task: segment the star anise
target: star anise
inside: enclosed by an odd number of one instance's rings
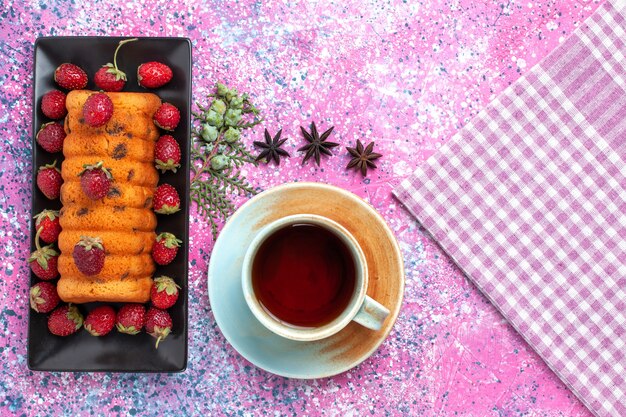
[[[354,168],[359,169],[364,177],[367,175],[368,168],[377,168],[373,161],[383,156],[381,154],[373,152],[375,142],[372,142],[364,148],[363,144],[357,139],[356,148],[346,147],[352,158],[345,168],[347,169]]]
[[[288,139],[280,139],[282,133],[282,129],[272,138],[270,134],[267,129],[265,129],[264,136],[266,142],[255,141],[253,142],[254,146],[262,148],[262,150],[258,156],[254,159],[257,161],[265,158],[265,163],[269,163],[273,159],[278,166],[280,163],[280,156],[290,157],[290,154],[286,151],[280,148],[286,141]]]
[[[298,152],[307,151],[302,161],[302,165],[310,158],[313,156],[318,166],[320,165],[320,157],[322,153],[326,155],[332,156],[330,149],[340,145],[337,143],[326,141],[329,136],[335,127],[331,127],[320,135],[319,135],[314,122],[311,122],[311,133],[307,132],[301,125],[301,130],[304,137],[309,143],[298,149]]]

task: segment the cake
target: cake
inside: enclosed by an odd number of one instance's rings
[[[82,118],[82,106],[92,91],[76,90],[67,94],[66,105],[68,113],[65,122],[66,136],[63,147],[64,160],[61,169],[64,182],[61,191],[60,224],[62,228],[58,243],[61,254],[58,261],[60,277],[57,287],[59,296],[64,302],[82,303],[98,301],[109,302],[132,302],[143,303],[149,301],[155,265],[150,253],[155,240],[156,217],[152,209],[152,202],[158,179],[158,174],[154,166],[154,145],[160,134],[152,119],[161,102],[158,96],[148,93],[106,93],[113,101],[114,109],[112,117],[104,126],[97,128],[87,125]],[[91,276],[83,275],[75,265],[72,252],[82,235],[102,238],[105,254],[104,266],[98,274]],[[92,200],[85,195],[81,188],[79,175],[85,165],[95,164],[101,160],[113,177],[113,182],[107,196],[100,200]]]

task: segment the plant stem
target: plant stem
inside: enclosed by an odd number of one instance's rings
[[[119,49],[120,51],[121,46],[125,44],[131,42],[136,41],[139,39],[137,38],[130,38],[132,39],[127,39],[119,42],[117,47],[114,53],[114,57],[113,61],[114,67],[117,71],[118,69],[116,61],[116,60]]]

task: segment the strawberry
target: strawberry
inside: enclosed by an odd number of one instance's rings
[[[62,119],[67,114],[67,110],[65,102],[67,96],[62,92],[58,90],[52,90],[43,95],[41,103],[41,110],[45,116],[51,119]]]
[[[178,109],[173,105],[169,103],[163,103],[156,111],[153,117],[154,123],[160,128],[168,131],[172,131],[176,128],[180,121],[180,113]]]
[[[39,167],[36,181],[39,189],[48,199],[53,200],[60,196],[60,189],[63,182],[60,170],[56,168],[56,159],[53,163]]]
[[[145,322],[145,314],[146,312],[145,307],[141,304],[130,303],[122,306],[117,315],[116,324],[117,330],[121,333],[136,335],[143,329]]]
[[[126,74],[116,69],[113,64],[107,63],[96,72],[94,76],[94,81],[97,88],[107,92],[120,92],[124,88],[126,81]]]
[[[30,305],[33,310],[40,313],[47,313],[53,310],[59,304],[60,300],[55,285],[49,282],[39,282],[31,287],[29,293]]]
[[[96,275],[103,269],[105,257],[105,252],[101,237],[80,236],[82,237],[74,247],[72,254],[75,263],[80,272],[88,276]]]
[[[159,343],[166,338],[170,334],[172,327],[172,320],[168,312],[151,306],[146,315],[146,320],[145,324],[146,332],[157,339],[155,347],[158,348]]]
[[[44,210],[34,217],[35,220],[36,218],[35,227],[38,232],[41,228],[40,236],[41,240],[47,243],[52,243],[56,241],[61,230],[59,222],[59,211],[51,210]]]
[[[44,280],[50,280],[55,278],[58,274],[58,270],[57,266],[59,253],[50,245],[41,248],[39,240],[43,230],[43,228],[39,228],[36,233],[35,238],[36,251],[32,252],[28,260],[31,269],[36,276]]]
[[[43,280],[52,280],[58,276],[58,253],[50,246],[41,247],[41,252],[33,252],[28,260],[32,271],[36,276]]]
[[[167,265],[171,263],[175,257],[182,241],[176,238],[176,236],[170,233],[165,232],[160,234],[156,237],[155,243],[152,249],[152,256],[155,262],[160,265]]]
[[[175,173],[180,166],[181,154],[180,148],[178,142],[170,135],[162,135],[156,143],[155,146],[155,167],[160,170],[164,173],[169,169]]]
[[[94,93],[88,97],[83,106],[82,113],[85,123],[92,127],[99,127],[105,125],[111,118],[113,114],[113,104],[109,96],[104,93]]]
[[[109,333],[115,325],[116,317],[115,310],[110,306],[105,305],[97,307],[88,314],[84,322],[84,327],[92,336],[103,336]]]
[[[51,245],[49,245],[42,248],[38,248],[35,252],[32,253],[28,260],[32,271],[38,278],[45,280],[52,280],[58,276],[58,253],[53,249]]]
[[[63,305],[55,309],[48,318],[48,327],[51,333],[58,336],[67,336],[76,332],[83,325],[83,317],[77,307],[71,304],[67,305]]]
[[[88,78],[87,75],[83,69],[76,65],[71,63],[63,63],[57,67],[54,73],[54,81],[61,87],[68,90],[76,90],[85,88],[88,82]]]
[[[139,40],[136,38],[120,41],[115,51],[113,59],[113,63],[108,63],[100,68],[96,73],[94,77],[94,81],[97,88],[109,92],[118,92],[123,89],[127,80],[126,74],[118,68],[116,60],[119,51],[123,44]]]
[[[168,83],[173,78],[173,72],[168,65],[158,62],[153,61],[142,64],[138,67],[137,74],[139,85],[145,88],[158,88]]]
[[[163,214],[172,214],[180,210],[180,199],[178,194],[175,188],[168,184],[160,184],[157,188],[154,194],[153,204],[153,208],[156,213]]]
[[[47,152],[54,153],[62,151],[64,140],[66,136],[65,130],[61,124],[57,122],[48,122],[50,123],[43,124],[36,136],[37,143]]]
[[[176,302],[179,296],[179,291],[180,287],[176,284],[172,278],[165,276],[162,276],[155,278],[151,290],[151,301],[153,306],[164,310],[173,306]]]
[[[83,164],[83,171],[79,172],[81,187],[87,197],[93,200],[99,200],[107,196],[110,189],[112,180],[113,178],[109,170],[103,166],[103,161],[100,161],[93,165]]]

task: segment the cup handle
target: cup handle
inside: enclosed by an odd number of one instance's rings
[[[389,315],[390,311],[384,306],[368,296],[366,296],[359,310],[353,319],[354,321],[371,330],[380,330],[387,316]]]

